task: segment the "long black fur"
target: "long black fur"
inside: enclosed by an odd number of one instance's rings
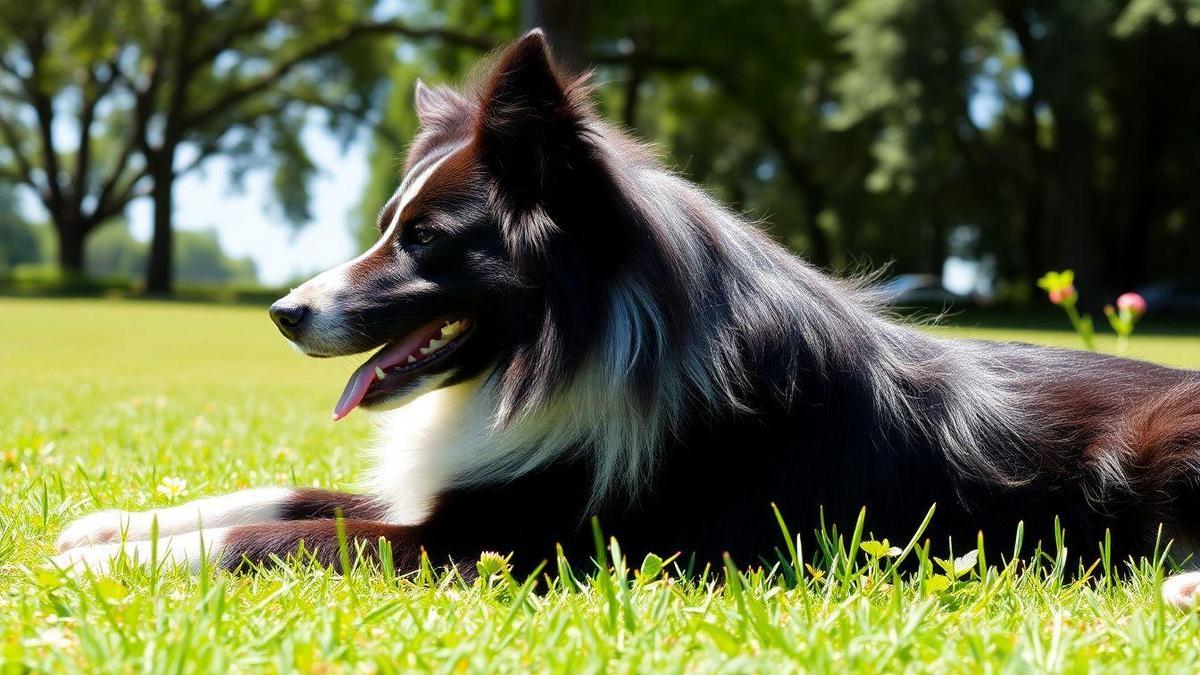
[[[450,310],[471,316],[477,332],[440,376],[418,381],[396,398],[429,396],[429,387],[461,387],[483,420],[442,420],[480,432],[442,447],[421,448],[430,458],[455,457],[419,522],[385,529],[365,525],[363,537],[388,536],[406,555],[398,564],[411,567],[422,546],[437,561],[476,559],[481,550],[512,551],[526,568],[551,555],[557,542],[583,559],[591,549],[590,514],[630,552],[683,553],[711,563],[727,550],[740,562],[770,557],[783,543],[770,506],[774,502],[795,531],[809,537],[823,512],[825,524],[849,528],[865,505],[871,532],[897,540],[909,536],[933,503],[938,509],[927,535],[938,547],[953,537],[959,550],[971,548],[978,532],[1005,545],[1023,520],[1028,544],[1049,539],[1056,516],[1084,556],[1111,530],[1117,555],[1147,552],[1161,522],[1169,535],[1194,540],[1200,458],[1200,378],[1196,373],[1100,355],[1011,344],[944,340],[890,321],[854,283],[828,278],[661,165],[647,151],[598,119],[588,105],[586,78],[568,78],[555,68],[541,33],[532,33],[503,53],[475,94],[423,89],[417,96],[424,129],[408,154],[413,173],[432,165],[431,156],[453,156],[431,175],[413,205],[390,203],[380,227],[389,243],[354,266],[355,287],[336,298],[355,352],[390,341],[412,327]],[[378,475],[374,495],[382,522],[398,520],[388,507],[408,489],[391,475]],[[440,227],[441,239],[424,247],[408,238],[416,221]],[[384,437],[379,453],[416,452],[408,440],[399,451]],[[282,536],[272,553],[281,554],[297,537]],[[228,561],[238,560],[237,538],[231,536]]]

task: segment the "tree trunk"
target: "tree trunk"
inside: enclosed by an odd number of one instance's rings
[[[151,177],[153,181],[152,197],[153,205],[153,228],[147,272],[146,294],[170,294],[172,290],[172,279],[173,273],[172,254],[173,250],[172,209],[173,184],[175,177],[173,166],[174,162],[174,147],[163,149],[155,161],[151,171]]]
[[[622,112],[622,122],[625,128],[631,130],[637,129],[637,111],[640,86],[645,76],[645,70],[637,60],[635,55],[635,61],[629,66],[628,79],[625,86],[625,95]]]
[[[832,267],[832,249],[828,234],[820,225],[820,216],[825,207],[823,190],[809,182],[794,179],[793,183],[802,193],[807,230],[808,248],[805,252],[809,262],[818,267],[828,269]]]
[[[58,243],[58,255],[60,270],[66,280],[75,280],[84,276],[84,239],[83,228],[76,222],[58,223],[56,228]]]
[[[1023,211],[1020,238],[1021,250],[1024,258],[1023,271],[1030,286],[1046,272],[1043,253],[1046,245],[1046,241],[1042,216],[1046,207],[1044,189],[1044,172],[1035,168],[1033,179],[1027,183],[1027,190]]]
[[[1057,140],[1050,194],[1049,223],[1053,223],[1055,239],[1053,243],[1057,269],[1072,268],[1076,274],[1076,286],[1080,294],[1083,309],[1094,310],[1102,305],[1100,294],[1104,287],[1099,260],[1099,249],[1096,235],[1097,225],[1092,178],[1094,163],[1091,133],[1085,121],[1063,114],[1056,119]]]
[[[625,127],[631,130],[636,129],[639,98],[639,89],[648,75],[645,60],[652,48],[651,30],[648,24],[638,22],[630,29],[630,38],[632,46],[627,73],[628,78],[625,84],[622,114],[622,120]]]
[[[589,0],[524,0],[522,7],[522,22],[527,30],[539,26],[546,32],[557,60],[573,71],[579,71],[587,66],[585,55],[587,45]]]
[[[942,278],[948,254],[948,225],[943,206],[945,199],[938,199],[934,210],[931,216],[931,232],[928,251],[928,272]]]
[[[1162,169],[1172,163],[1165,155],[1168,132],[1178,79],[1160,76],[1175,67],[1156,46],[1168,39],[1157,26],[1135,42],[1126,45],[1118,62],[1124,72],[1118,76],[1118,84],[1112,98],[1120,130],[1113,138],[1116,178],[1107,188],[1110,206],[1103,211],[1111,223],[1106,234],[1105,275],[1113,292],[1131,290],[1151,279],[1151,234],[1164,216],[1163,205],[1170,203],[1161,194]]]
[[[820,268],[830,268],[832,263],[832,247],[828,233],[820,227],[819,217],[826,207],[826,189],[814,177],[811,163],[795,149],[791,138],[770,115],[760,115],[759,120],[762,125],[768,141],[775,151],[792,185],[803,201],[808,249],[804,252],[809,262]]]

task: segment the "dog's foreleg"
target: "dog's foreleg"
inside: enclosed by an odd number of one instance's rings
[[[87,570],[99,575],[106,574],[123,558],[133,565],[163,565],[169,567],[186,565],[193,571],[199,571],[205,559],[212,561],[218,558],[227,534],[234,528],[226,527],[189,531],[161,537],[154,540],[137,540],[127,537],[119,543],[84,545],[69,548],[50,559],[52,564],[61,569],[75,573]]]
[[[222,568],[233,571],[247,565],[271,565],[275,559],[285,559],[299,551],[301,547],[320,564],[338,569],[342,565],[338,521],[331,519],[269,523],[233,528],[223,537],[221,550],[216,558]],[[352,563],[367,560],[378,562],[380,540],[386,540],[391,547],[393,567],[401,571],[414,570],[421,551],[417,527],[389,524],[371,520],[344,519],[341,524]]]
[[[318,518],[331,518],[340,511],[347,518],[376,518],[381,511],[370,497],[308,488],[271,487],[251,489],[225,495],[200,499],[178,506],[139,512],[112,510],[93,513],[69,524],[56,540],[59,552],[83,546],[93,546],[125,541],[142,541],[150,539],[156,525],[158,536],[164,537],[192,532],[283,520]]]
[[[303,550],[320,564],[340,569],[342,561],[338,522],[334,519],[318,519],[274,522],[209,529],[162,537],[155,541],[125,541],[121,543],[73,548],[54,557],[52,561],[57,567],[78,572],[86,569],[98,574],[105,574],[122,558],[139,565],[154,563],[170,566],[186,565],[193,571],[199,571],[205,559],[215,567],[237,572],[246,565],[270,565]],[[381,538],[391,545],[393,567],[406,571],[415,569],[420,552],[414,528],[366,520],[342,519],[342,527],[352,564],[368,560],[378,562]]]

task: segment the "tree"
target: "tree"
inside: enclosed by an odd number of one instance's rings
[[[127,222],[122,219],[115,219],[107,222],[96,230],[88,244],[85,259],[85,268],[90,277],[112,281],[128,281],[143,277],[147,258],[147,244],[136,240],[129,231]]]
[[[108,21],[95,21],[84,3],[50,0],[34,3],[4,3],[0,8],[0,130],[0,178],[29,188],[46,210],[57,235],[59,264],[69,277],[83,273],[84,240],[104,221],[122,212],[129,202],[142,194],[144,170],[137,164],[130,123],[121,104],[108,106],[120,78],[122,51]],[[70,118],[69,134],[59,134],[63,117]]]
[[[607,4],[604,12],[587,13],[586,3],[527,0],[518,15],[504,14],[488,3],[462,1],[437,4],[450,23],[479,34],[511,36],[536,22],[546,27],[555,52],[572,64],[599,67],[598,82],[620,83],[601,88],[600,101],[628,125],[639,127],[688,160],[687,172],[699,180],[713,179],[736,201],[750,200],[756,168],[769,161],[782,164],[793,191],[803,202],[804,243],[818,264],[827,264],[832,256],[828,234],[817,223],[828,202],[816,158],[818,138],[825,138],[816,115],[800,119],[795,101],[800,96],[824,96],[828,75],[818,67],[822,59],[831,58],[831,41],[805,3],[776,0],[768,2],[691,3],[679,1],[653,3],[620,2]],[[451,45],[430,45],[416,62],[426,66],[425,77],[461,77],[464,50]],[[639,102],[648,92],[656,102],[684,105],[690,125],[662,124],[660,118],[639,119]],[[386,187],[393,181],[395,148],[388,148],[377,159],[368,203],[382,203]],[[411,94],[406,89],[391,98],[386,118],[402,128],[411,127]],[[747,54],[774,55],[766,63],[745,58]],[[713,26],[721,26],[721,40],[710,40]],[[746,21],[748,16],[773,16],[773,21]],[[392,76],[406,87],[413,77]],[[707,175],[720,165],[723,177]],[[726,149],[715,146],[715,138],[728,143]],[[757,141],[760,137],[770,140],[766,149]],[[703,91],[693,89],[703,80]],[[732,158],[739,148],[747,152]],[[685,112],[678,109],[661,117]]]
[[[38,231],[34,225],[26,221],[17,210],[13,190],[10,186],[0,185],[0,271],[6,271],[20,264],[37,263],[43,260],[44,254]]]
[[[1021,137],[1027,150],[1029,176],[1027,250],[1048,249],[1050,266],[1072,266],[1094,285],[1121,288],[1144,282],[1150,270],[1173,258],[1176,251],[1196,251],[1200,241],[1180,224],[1197,217],[1194,183],[1200,149],[1200,100],[1195,83],[1200,81],[1200,3],[1153,0],[1125,3],[1085,0],[1061,3],[1042,0],[1006,1],[996,3],[1007,27],[1017,39],[1021,59],[1032,83],[1022,106]],[[1176,275],[1191,271],[1179,260]]]
[[[210,230],[204,231],[180,230],[175,238],[175,255],[178,262],[176,273],[179,280],[188,283],[204,285],[218,285],[234,283],[247,284],[254,283],[256,275],[255,265],[252,260],[245,258],[230,258],[221,247],[215,231]]]
[[[434,28],[418,29],[396,20],[376,20],[376,0],[314,0],[302,4],[254,1],[150,0],[134,3],[112,0],[53,0],[43,3],[8,3],[0,16],[1,29],[11,46],[0,61],[5,76],[0,82],[0,130],[11,149],[0,161],[3,176],[25,183],[40,196],[58,230],[63,269],[75,274],[82,269],[84,240],[100,223],[122,212],[130,200],[147,193],[153,201],[153,231],[146,287],[149,292],[169,292],[172,278],[172,200],[176,179],[218,153],[238,158],[242,167],[274,165],[283,219],[295,225],[308,220],[306,182],[313,169],[299,136],[311,107],[326,110],[329,127],[348,135],[357,123],[370,119],[379,84],[393,57],[387,35],[489,46],[472,36]],[[71,147],[58,147],[56,128],[64,117],[79,139]],[[97,176],[94,158],[100,148],[112,157],[105,174]]]
[[[233,283],[250,284],[255,283],[256,269],[252,260],[244,258],[232,258],[225,254],[214,230],[179,230],[173,238],[173,257],[176,261],[175,277],[179,282],[200,285],[217,285]],[[114,220],[98,228],[89,245],[86,258],[86,270],[94,277],[116,281],[129,281],[143,276],[148,261],[149,249],[148,245],[135,239],[129,231],[127,223],[121,220]]]

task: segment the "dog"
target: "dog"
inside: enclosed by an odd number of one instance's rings
[[[701,562],[763,560],[784,543],[770,506],[807,532],[820,522],[852,526],[865,505],[871,532],[906,537],[937,504],[927,537],[973,543],[978,533],[1005,542],[1022,522],[1027,542],[1051,540],[1056,515],[1071,541],[1090,548],[1111,532],[1114,556],[1149,553],[1160,527],[1178,542],[1196,541],[1200,519],[1200,374],[1137,361],[1075,351],[935,337],[886,318],[862,284],[831,278],[794,256],[761,231],[664,167],[646,148],[596,116],[587,77],[569,77],[555,64],[543,33],[534,30],[501,52],[477,87],[465,92],[417,83],[414,101],[421,126],[408,151],[403,181],[378,215],[379,240],[361,256],[316,276],[271,306],[270,314],[282,335],[309,357],[333,357],[377,350],[351,376],[333,412],[337,420],[362,407],[376,414],[381,429],[367,493],[267,487],[143,513],[101,512],[72,523],[62,532],[56,564],[104,567],[119,551],[146,559],[155,522],[160,552],[174,560],[235,570],[267,565],[304,547],[318,563],[338,566],[339,527],[360,556],[378,556],[380,538],[389,542],[396,569],[411,572],[425,552],[434,563],[464,564],[486,550],[513,552],[513,566],[529,570],[558,546],[584,560],[593,549],[591,515],[631,553],[679,551]],[[1185,574],[1163,587],[1171,602],[1188,606],[1199,579]]]

